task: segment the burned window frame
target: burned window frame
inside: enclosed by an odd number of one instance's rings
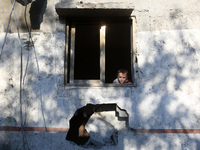
[[[75,25],[77,21],[82,19],[83,21],[83,18],[67,18],[66,27],[66,42],[65,57],[64,76],[64,82],[65,86],[135,86],[137,85],[136,76],[136,68],[135,66],[136,62],[136,58],[135,39],[135,31],[136,21],[135,17],[129,17],[129,18],[132,22],[131,24],[130,35],[131,63],[131,70],[130,74],[132,79],[132,84],[119,84],[105,83],[105,39],[106,41],[105,32],[105,28],[101,28],[100,33],[100,79],[98,80],[75,80],[74,77],[74,66],[75,58],[74,54],[75,50],[75,29],[76,31]],[[89,19],[92,20],[97,21],[94,19]],[[103,22],[101,26],[104,26]],[[88,20],[86,19],[84,18],[84,20]],[[121,18],[116,18],[119,19]],[[100,20],[102,19],[97,19]]]

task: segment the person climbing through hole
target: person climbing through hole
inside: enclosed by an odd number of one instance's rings
[[[90,136],[86,129],[85,130],[85,126],[87,122],[90,117],[94,112],[93,107],[89,105],[86,106],[81,108],[76,111],[73,116],[70,120],[70,128],[66,137],[66,140],[72,141],[76,143],[78,145],[83,145],[89,140]]]
[[[125,69],[119,69],[117,73],[117,78],[112,82],[115,84],[130,84],[131,83],[128,79],[128,71]]]
[[[85,127],[85,126],[89,119],[95,112],[95,110],[100,106],[98,105],[87,104],[87,105],[78,109],[77,110],[74,114],[72,118],[71,118],[69,122],[70,126],[69,130],[66,137],[66,140],[71,141],[75,143],[80,146],[84,146],[87,147],[91,146],[100,147],[102,146],[102,144],[91,138]]]

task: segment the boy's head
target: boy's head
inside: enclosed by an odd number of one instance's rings
[[[117,76],[118,80],[120,84],[126,83],[125,82],[128,77],[128,71],[125,69],[120,69],[119,71],[118,69]]]

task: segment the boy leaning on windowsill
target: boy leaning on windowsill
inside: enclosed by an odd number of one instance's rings
[[[131,83],[128,79],[128,71],[125,69],[119,69],[117,73],[117,78],[112,82],[115,84],[130,84]]]

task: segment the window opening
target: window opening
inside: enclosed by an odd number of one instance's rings
[[[115,78],[117,74],[117,70],[123,68],[127,69],[129,73],[129,80],[133,81],[133,72],[133,58],[134,58],[132,50],[133,49],[132,30],[132,20],[128,18],[124,19],[110,19],[102,21],[92,20],[82,21],[84,20],[78,21],[68,20],[69,22],[66,33],[67,37],[66,42],[66,59],[67,64],[65,64],[66,67],[65,80],[68,83],[76,83],[80,84],[91,83],[95,83],[99,84],[104,83],[112,83]]]

